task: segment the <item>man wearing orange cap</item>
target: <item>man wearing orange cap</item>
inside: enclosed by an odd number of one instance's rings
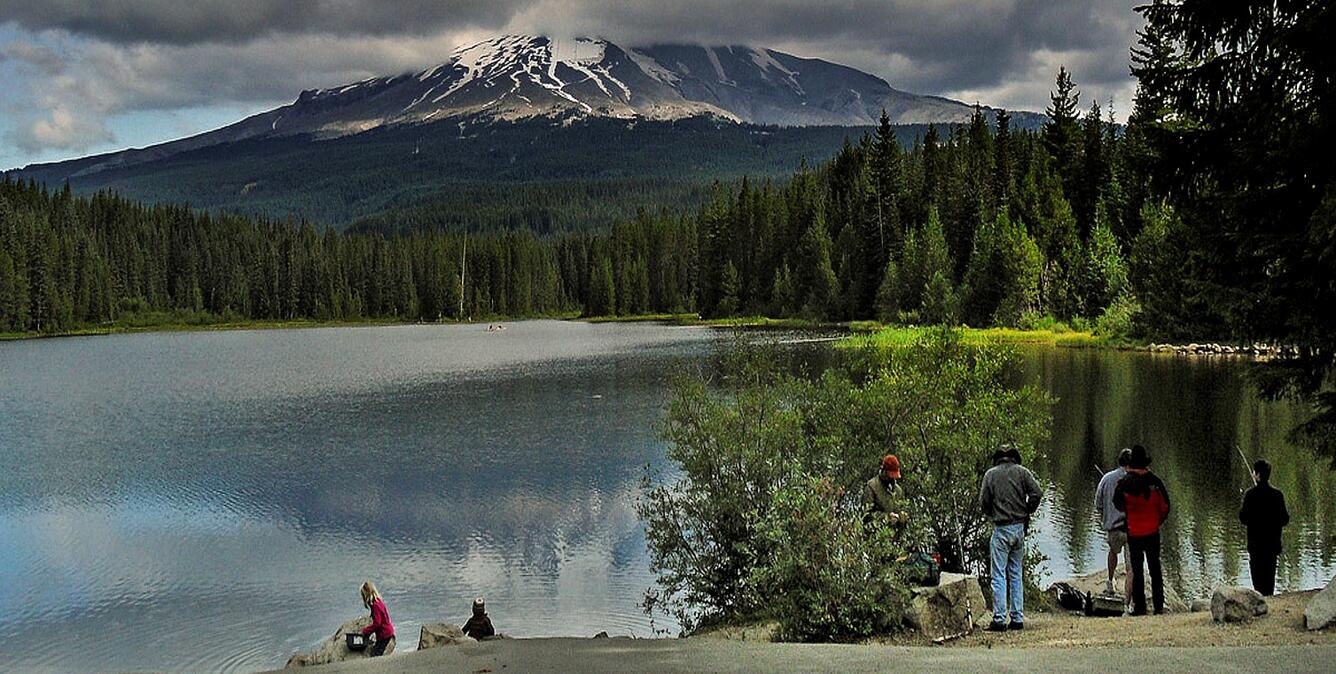
[[[884,513],[888,520],[895,523],[900,523],[907,520],[909,514],[899,509],[904,500],[903,490],[898,483],[901,476],[900,462],[895,455],[886,455],[882,461],[879,473],[867,481],[864,494],[869,509],[865,521],[870,521],[874,513]]]

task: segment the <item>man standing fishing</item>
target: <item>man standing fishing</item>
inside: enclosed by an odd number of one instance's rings
[[[1108,595],[1114,595],[1114,582],[1120,554],[1123,556],[1126,569],[1124,584],[1124,601],[1130,601],[1132,593],[1132,574],[1130,566],[1130,555],[1127,548],[1128,535],[1126,514],[1114,507],[1114,494],[1117,484],[1126,475],[1131,456],[1131,448],[1124,448],[1118,454],[1116,468],[1102,475],[1095,494],[1095,507],[1106,535],[1108,547],[1107,564],[1107,578],[1104,592]]]
[[[1023,598],[1023,544],[1027,526],[1031,516],[1038,508],[1042,497],[1042,490],[1032,472],[1021,465],[1021,454],[1014,445],[1004,445],[992,456],[994,464],[983,476],[978,506],[993,524],[993,532],[990,542],[990,565],[994,610],[992,622],[987,629],[992,632],[1024,629]]]
[[[1254,589],[1266,597],[1274,593],[1277,558],[1281,551],[1281,532],[1290,519],[1282,493],[1270,485],[1271,467],[1267,461],[1259,459],[1253,465],[1254,486],[1245,493],[1239,515],[1240,521],[1246,526],[1250,573]]]
[[[1128,527],[1128,544],[1131,556],[1133,615],[1147,615],[1143,560],[1150,573],[1154,614],[1164,613],[1164,593],[1161,563],[1161,549],[1160,530],[1170,511],[1170,501],[1166,487],[1158,477],[1149,471],[1151,460],[1144,446],[1134,445],[1129,459],[1128,474],[1119,481],[1115,489],[1114,504],[1117,509],[1125,513]]]

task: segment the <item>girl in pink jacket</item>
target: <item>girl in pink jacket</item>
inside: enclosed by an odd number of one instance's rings
[[[375,634],[375,640],[370,650],[370,657],[382,656],[394,639],[395,633],[383,600],[375,585],[370,580],[361,585],[361,596],[365,607],[371,610],[372,623],[362,630],[363,635]]]

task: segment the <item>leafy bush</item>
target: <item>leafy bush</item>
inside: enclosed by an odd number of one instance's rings
[[[1040,389],[1009,385],[1016,353],[995,345],[965,344],[959,331],[935,328],[908,344],[885,349],[872,346],[839,350],[837,363],[809,379],[785,373],[774,347],[736,346],[715,378],[696,375],[677,381],[665,428],[669,456],[682,470],[669,479],[648,474],[639,511],[646,524],[647,545],[661,589],[647,597],[647,609],[671,612],[688,632],[704,622],[731,621],[769,615],[780,619],[786,638],[851,638],[898,623],[900,606],[893,600],[896,577],[872,574],[891,554],[875,533],[860,541],[852,524],[860,512],[861,484],[871,476],[888,448],[900,457],[912,526],[899,533],[898,546],[941,552],[945,569],[979,573],[986,571],[988,525],[976,505],[978,484],[995,448],[1010,441],[1027,453],[1048,432],[1048,399]],[[881,610],[848,601],[858,584],[869,584]],[[816,570],[802,571],[815,560],[835,560]]]
[[[770,562],[753,570],[753,583],[767,596],[771,615],[778,620],[778,637],[785,640],[850,642],[897,628],[911,598],[898,561],[906,556],[902,532],[890,526],[863,525],[863,506],[828,480],[798,473],[797,478],[777,491],[758,533],[771,552]]]
[[[1021,330],[1046,331],[1058,333],[1070,332],[1071,328],[1065,323],[1053,316],[1033,311],[1023,313],[1015,326]]]
[[[1128,339],[1132,334],[1137,317],[1141,310],[1141,306],[1137,299],[1129,293],[1123,293],[1116,298],[1096,320],[1095,333],[1103,336]]]

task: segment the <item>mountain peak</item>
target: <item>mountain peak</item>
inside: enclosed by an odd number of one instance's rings
[[[302,91],[293,103],[204,134],[138,150],[129,150],[75,161],[84,173],[132,165],[221,143],[258,138],[309,135],[315,138],[337,137],[388,126],[416,125],[452,119],[516,120],[534,118],[562,120],[585,117],[661,120],[707,117],[734,122],[782,126],[872,126],[885,109],[893,124],[964,123],[973,115],[974,107],[941,97],[919,95],[897,90],[880,77],[835,63],[748,45],[716,46],[660,44],[626,47],[599,37],[556,38],[542,35],[501,35],[455,49],[444,62],[421,71],[371,78],[336,87]],[[1038,126],[1044,116],[1021,112],[1012,117],[1017,126]]]
[[[480,116],[509,120],[536,117],[594,116],[667,120],[710,115],[737,122],[790,126],[875,124],[883,108],[895,123],[957,123],[967,121],[973,108],[952,100],[900,92],[878,77],[846,66],[752,46],[651,45],[626,48],[600,37],[555,38],[543,35],[516,34],[498,36],[458,48],[442,63],[415,73],[373,78],[334,88],[306,91],[291,105],[243,121],[248,136],[309,133],[321,137],[344,135],[384,125],[427,123],[444,119]]]

